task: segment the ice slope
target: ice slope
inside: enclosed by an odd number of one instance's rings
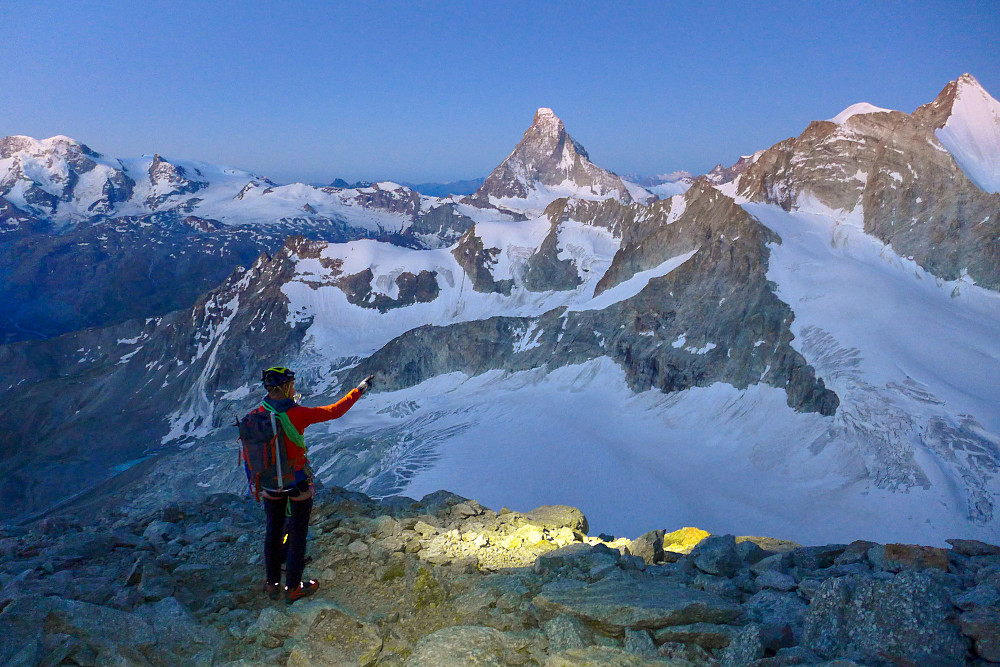
[[[529,291],[522,285],[526,261],[539,248],[552,226],[547,216],[523,222],[487,222],[476,224],[475,231],[486,247],[500,249],[491,271],[496,280],[512,279],[515,285],[509,295],[477,292],[449,249],[414,250],[368,240],[326,246],[319,258],[298,260],[296,277],[281,289],[289,299],[289,324],[311,321],[306,337],[306,351],[330,358],[353,358],[371,355],[395,337],[423,325],[445,325],[500,316],[535,317],[563,305],[577,310],[604,307],[636,295],[654,278],[666,274],[691,257],[692,253],[673,258],[594,299],[597,284],[608,268],[621,243],[605,229],[570,220],[559,226],[559,259],[573,259],[582,283],[574,290]],[[373,292],[397,298],[396,278],[405,271],[416,274],[424,270],[436,273],[440,292],[433,301],[392,309],[387,313],[349,303],[346,295],[335,283],[336,278],[326,266],[339,262],[342,275],[352,275],[371,269]]]
[[[977,287],[966,279],[943,282],[861,230],[856,220],[859,210],[843,219],[838,211],[821,212],[814,201],[810,212],[786,212],[773,205],[744,204],[744,208],[781,236],[782,244],[773,246],[767,276],[777,284],[777,295],[795,311],[793,344],[842,401],[827,433],[810,445],[815,450],[834,448],[845,475],[868,475],[878,486],[913,493],[915,489],[953,490],[948,498],[939,500],[955,512],[956,526],[964,520],[996,526],[996,503],[1000,495],[1000,408],[996,402],[1000,363],[1000,294]]]
[[[497,371],[469,379],[460,374],[439,377],[403,391],[370,395],[340,421],[318,427],[337,437],[310,449],[321,477],[377,495],[400,493],[416,498],[442,488],[479,500],[489,506],[525,511],[542,504],[571,504],[585,511],[593,531],[634,537],[650,529],[696,525],[717,533],[771,535],[814,544],[860,539],[941,544],[946,537],[962,536],[996,540],[996,526],[967,524],[962,517],[963,503],[939,487],[895,493],[843,476],[835,448],[815,454],[800,443],[822,436],[830,427],[830,418],[790,411],[782,391],[762,384],[740,391],[722,384],[667,395],[655,390],[636,394],[630,390],[620,367],[606,357],[546,374],[539,370],[508,374]],[[340,442],[391,443],[379,465],[353,477],[329,476],[353,455]]]
[[[951,114],[944,126],[935,132],[936,137],[952,155],[965,174],[981,189],[988,192],[1000,192],[1000,103],[982,88],[975,79],[967,75],[959,79]]]

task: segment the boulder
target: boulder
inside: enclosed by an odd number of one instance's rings
[[[814,570],[826,568],[832,566],[836,558],[845,552],[847,545],[841,544],[832,544],[828,545],[796,548],[791,551],[792,561],[794,566],[805,569]]]
[[[302,638],[295,643],[287,662],[288,667],[308,667],[326,664],[334,665],[347,664],[368,667],[375,664],[383,647],[383,642],[375,627],[360,621],[341,609],[327,608],[318,612]]]
[[[585,648],[594,643],[593,635],[588,627],[578,619],[568,614],[562,614],[542,624],[542,630],[549,639],[549,653],[558,653],[576,648]]]
[[[946,541],[952,546],[952,550],[959,554],[967,556],[981,556],[1000,555],[1000,546],[988,544],[977,540],[955,539],[947,539]]]
[[[770,552],[766,551],[753,541],[746,539],[740,541],[738,538],[736,546],[737,555],[743,562],[751,565],[756,563],[768,556]]]
[[[857,576],[827,579],[814,595],[805,618],[802,645],[826,659],[844,657],[862,662],[880,663],[887,654],[898,661],[906,660],[916,664],[925,664],[937,659],[963,664],[968,643],[959,634],[948,589],[926,573],[918,571],[905,571],[889,579],[880,579]]]
[[[877,543],[863,540],[856,540],[847,546],[843,553],[837,556],[834,560],[834,565],[841,566],[850,565],[858,563],[867,563],[867,553],[873,547],[878,546]]]
[[[495,629],[481,626],[452,626],[437,631],[420,639],[415,646],[413,652],[406,660],[405,667],[465,667],[469,665],[475,665],[483,667],[503,667],[508,664],[506,659],[507,647],[503,633]]]
[[[630,629],[625,631],[624,644],[624,649],[628,652],[636,655],[655,658],[657,655],[657,650],[649,631],[645,630],[634,630]]]
[[[283,613],[274,607],[265,607],[260,613],[256,621],[248,628],[245,635],[248,640],[256,642],[266,648],[276,648],[282,645],[287,638],[291,635],[294,625],[292,618],[287,614]]]
[[[46,624],[47,630],[76,637],[94,647],[111,648],[120,644],[139,649],[151,647],[156,643],[156,635],[150,623],[136,614],[98,605],[78,601],[53,598]]]
[[[657,629],[670,625],[678,625],[702,622],[713,623],[726,623],[736,618],[741,612],[740,606],[710,593],[685,587],[660,577],[631,576],[624,572],[622,578],[607,578],[589,585],[576,581],[557,581],[545,585],[533,603],[543,621],[563,614],[569,614],[608,634],[621,636],[626,629]]]
[[[764,645],[761,626],[752,622],[741,630],[722,653],[721,667],[746,667],[764,656]]]
[[[941,548],[902,544],[888,544],[883,547],[877,546],[869,550],[869,559],[876,568],[884,571],[897,572],[907,569],[920,569],[935,568],[944,571],[948,571],[949,567],[948,551]]]
[[[563,505],[548,505],[536,508],[527,513],[526,517],[530,522],[543,528],[553,530],[564,527],[585,534],[589,533],[589,524],[583,512],[574,507]]]
[[[653,530],[643,534],[634,540],[628,548],[632,555],[640,557],[649,565],[660,563],[664,561],[663,541],[665,530]]]
[[[979,585],[957,597],[954,601],[955,606],[964,611],[969,611],[978,607],[1000,607],[1000,591],[994,586],[987,584],[979,584]]]
[[[736,551],[735,537],[731,535],[713,535],[702,540],[690,553],[690,557],[698,569],[709,574],[727,577],[732,577],[738,570],[742,563]]]
[[[808,608],[807,604],[797,595],[793,593],[783,593],[773,590],[763,590],[749,598],[743,605],[744,613],[749,620],[760,624],[767,635],[780,636],[785,633],[784,627],[788,629],[796,639],[801,637],[803,625]]]
[[[792,565],[792,556],[787,552],[770,555],[764,558],[750,566],[750,570],[755,574],[759,576],[765,572],[771,570],[775,570],[781,572],[787,571]]]
[[[773,589],[785,592],[791,591],[796,589],[798,585],[794,578],[789,575],[776,570],[769,570],[762,573],[757,577],[756,582],[759,589]]]
[[[959,620],[962,634],[972,639],[974,652],[981,658],[990,662],[1000,662],[1000,609],[993,607],[980,607],[961,615]]]

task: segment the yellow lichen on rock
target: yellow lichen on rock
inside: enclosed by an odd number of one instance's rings
[[[695,527],[685,527],[673,532],[667,533],[664,537],[663,546],[664,550],[676,553],[686,554],[690,553],[699,542],[710,536],[710,533]]]

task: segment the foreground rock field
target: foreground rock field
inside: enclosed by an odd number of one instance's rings
[[[488,508],[442,491],[416,502],[405,499],[376,500],[337,488],[318,492],[312,520],[306,576],[321,580],[319,593],[290,605],[269,600],[261,591],[263,512],[255,502],[220,493],[199,504],[174,505],[141,518],[124,514],[87,527],[58,516],[0,534],[0,664],[7,666],[342,665],[429,667],[471,665],[779,667],[789,665],[947,666],[1000,664],[1000,547],[954,539],[950,549],[858,542],[847,545],[804,546],[769,538],[711,535],[695,529],[656,530],[631,540],[588,536],[587,518],[570,506],[543,507],[526,514]]]

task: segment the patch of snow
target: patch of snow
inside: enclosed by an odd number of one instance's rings
[[[986,92],[974,79],[962,77],[959,82],[951,115],[943,127],[935,131],[935,136],[953,157],[966,176],[979,188],[987,192],[1000,192],[1000,103]]]
[[[883,113],[890,112],[891,110],[875,106],[866,102],[862,102],[851,105],[836,116],[828,120],[837,124],[843,124],[850,118],[857,115],[876,113]]]

